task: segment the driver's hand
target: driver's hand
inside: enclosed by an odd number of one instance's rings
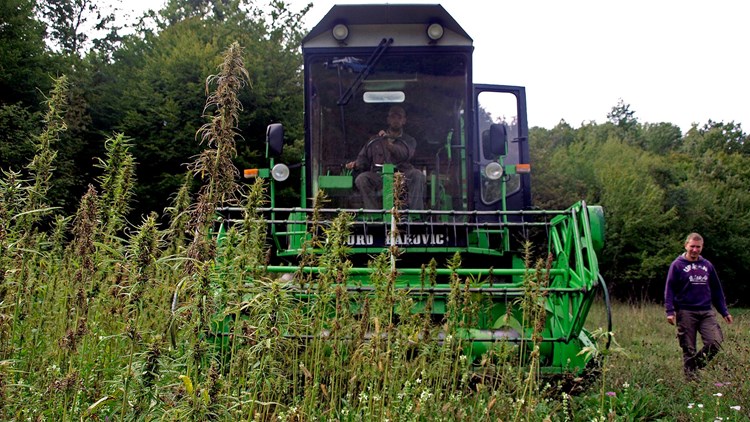
[[[354,169],[356,161],[352,161],[347,163],[346,162],[345,167],[348,169]]]

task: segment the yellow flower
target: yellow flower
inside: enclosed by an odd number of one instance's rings
[[[178,377],[182,380],[186,390],[188,394],[192,395],[194,391],[193,384],[189,376],[185,375],[181,375]]]

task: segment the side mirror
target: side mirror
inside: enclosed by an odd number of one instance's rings
[[[278,123],[274,123],[267,126],[266,142],[268,147],[269,153],[274,156],[280,156],[283,150],[284,134],[283,124]]]
[[[489,130],[489,136],[490,140],[489,145],[491,153],[496,156],[506,155],[506,145],[508,141],[508,133],[507,126],[503,124],[491,124]]]

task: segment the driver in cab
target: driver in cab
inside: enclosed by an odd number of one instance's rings
[[[405,109],[399,106],[392,106],[389,111],[387,117],[388,128],[379,132],[377,136],[373,137],[360,151],[355,161],[349,162],[344,166],[348,169],[361,171],[354,181],[362,195],[365,209],[382,209],[382,176],[379,171],[383,164],[394,164],[396,171],[405,175],[407,191],[407,203],[410,210],[418,210],[423,209],[423,196],[426,177],[409,162],[415,152],[417,144],[416,139],[405,133],[403,129],[407,120]]]

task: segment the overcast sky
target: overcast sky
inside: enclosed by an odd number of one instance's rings
[[[709,120],[742,123],[745,132],[750,131],[750,70],[748,64],[750,33],[750,2],[742,0],[632,0],[624,1],[602,0],[492,0],[446,0],[440,1],[392,0],[387,3],[440,3],[474,39],[474,82],[526,86],[530,126],[553,127],[563,118],[575,128],[588,121],[605,122],[607,114],[621,99],[630,106],[641,123],[669,122],[678,125],[685,132],[693,123],[704,124]],[[305,28],[312,28],[336,4],[362,4],[367,0],[316,0],[303,22]],[[125,0],[126,8],[158,8],[164,0]],[[300,10],[308,1],[290,0],[292,10]]]

